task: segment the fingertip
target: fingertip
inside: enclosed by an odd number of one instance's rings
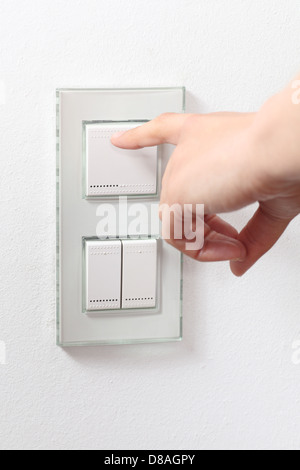
[[[231,260],[230,263],[230,267],[231,271],[235,276],[240,278],[248,271],[249,267],[245,266],[244,260]]]
[[[122,136],[127,132],[125,131],[119,131],[121,132],[117,132],[112,135],[112,139],[117,139]]]
[[[111,143],[116,146],[119,146],[121,143],[121,138],[125,133],[123,130],[122,132],[118,132],[112,135],[110,139]]]
[[[205,243],[203,249],[199,251],[197,257],[199,261],[208,261],[212,262],[221,261],[227,261],[239,259],[244,256],[245,252],[245,248],[242,244],[233,239],[222,239],[216,241]]]
[[[232,262],[236,262],[236,263],[241,265],[245,260],[247,256],[247,250],[245,246],[241,241],[237,240],[235,241],[238,243],[240,250],[240,252],[238,258],[230,261]]]

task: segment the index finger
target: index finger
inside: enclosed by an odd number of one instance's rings
[[[114,134],[111,138],[112,144],[119,148],[128,149],[137,149],[154,146],[166,143],[177,145],[179,138],[181,129],[187,118],[191,115],[185,114],[167,113],[159,116],[153,120],[131,130],[121,133]]]

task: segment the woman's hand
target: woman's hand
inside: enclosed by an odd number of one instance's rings
[[[290,87],[269,100],[257,114],[221,113],[206,115],[198,115],[164,114],[144,125],[120,135],[113,136],[112,143],[121,148],[134,149],[166,143],[175,144],[176,148],[170,160],[163,179],[161,203],[170,205],[177,204],[205,204],[205,239],[203,248],[196,251],[186,251],[184,240],[178,240],[173,237],[168,241],[177,248],[199,261],[231,260],[232,273],[242,275],[265,253],[274,245],[289,223],[300,211],[300,106],[293,104],[292,97],[293,89]],[[260,203],[257,211],[240,234],[231,226],[219,218],[216,214],[236,210],[255,202]]]

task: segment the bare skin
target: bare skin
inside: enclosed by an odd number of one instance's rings
[[[242,275],[262,256],[274,245],[290,223],[300,212],[300,100],[294,85],[300,82],[295,80],[284,90],[267,101],[258,113],[249,114],[237,113],[217,113],[208,115],[186,114],[165,114],[135,129],[112,137],[112,143],[121,148],[134,149],[168,143],[176,146],[165,173],[163,180],[161,204],[205,204],[205,242],[203,248],[197,251],[185,251],[185,240],[177,240],[173,238],[167,241],[188,255],[199,261],[220,261],[229,260],[232,272],[238,276]],[[259,203],[257,211],[240,233],[216,215],[237,210],[255,202]]]

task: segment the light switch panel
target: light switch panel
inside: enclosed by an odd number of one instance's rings
[[[56,109],[57,115],[56,144],[57,154],[57,244],[56,248],[57,258],[57,343],[62,347],[151,343],[170,341],[179,341],[182,337],[182,254],[161,239],[158,210],[162,181],[162,172],[167,166],[174,149],[168,145],[137,150],[124,150],[113,146],[110,141],[112,134],[137,127],[164,113],[181,113],[185,111],[185,89],[181,87],[163,87],[159,88],[57,89]]]
[[[123,241],[123,254],[122,295],[122,305],[124,309],[153,308],[156,306],[157,298],[157,240],[152,240],[127,240]]]
[[[121,305],[121,241],[86,241],[85,251],[86,275],[86,311],[95,311],[103,310],[120,309]]]
[[[115,147],[110,141],[111,136],[115,133],[130,130],[144,123],[143,122],[125,123],[107,122],[109,123],[86,123],[84,124],[85,136],[85,194],[87,198],[98,197],[116,196],[120,195],[127,196],[153,196],[157,194],[158,190],[158,147],[153,147],[145,148],[138,150],[126,150]]]

